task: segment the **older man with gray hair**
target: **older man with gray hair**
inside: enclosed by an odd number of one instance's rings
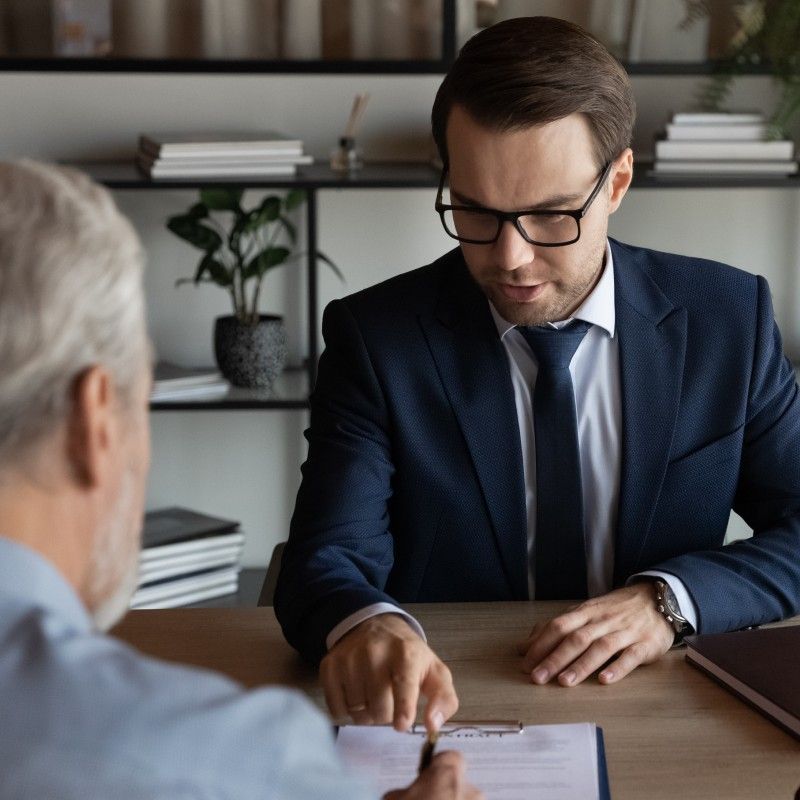
[[[4,798],[116,798],[349,798],[370,797],[369,789],[345,774],[333,751],[329,726],[299,695],[278,688],[248,692],[220,675],[168,665],[145,657],[102,633],[125,613],[136,578],[144,490],[149,464],[148,398],[151,376],[142,287],[143,255],[137,236],[105,190],[73,170],[24,161],[0,164],[0,687],[0,795]],[[397,798],[472,798],[478,795],[465,781],[462,761],[448,752]]]

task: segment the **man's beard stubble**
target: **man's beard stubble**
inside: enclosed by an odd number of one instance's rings
[[[605,239],[602,239],[588,257],[587,261],[598,265],[584,279],[568,286],[546,305],[527,308],[524,304],[512,302],[498,292],[492,292],[490,299],[503,318],[514,325],[541,326],[569,318],[588,296],[601,277],[604,267],[606,247]]]
[[[133,471],[125,471],[119,493],[103,530],[99,531],[92,554],[90,567],[89,594],[93,604],[90,613],[98,630],[107,631],[123,617],[129,608],[130,600],[138,585],[139,561],[142,514],[132,507],[136,501],[135,483]]]

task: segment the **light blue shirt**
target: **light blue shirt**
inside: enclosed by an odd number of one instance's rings
[[[119,641],[96,631],[77,594],[49,562],[25,547],[0,536],[0,796],[5,800],[242,800],[257,798],[352,800],[376,796],[346,775],[335,755],[331,725],[298,693],[281,689],[263,689],[247,692],[230,680],[210,672],[174,666],[145,657]],[[254,659],[269,655],[252,653]]]

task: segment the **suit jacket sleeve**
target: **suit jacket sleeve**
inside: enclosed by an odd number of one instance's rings
[[[383,590],[393,562],[393,546],[387,505],[392,493],[392,464],[386,403],[356,320],[345,301],[333,301],[323,314],[324,352],[320,360],[317,382],[311,400],[311,423],[305,434],[309,447],[275,595],[275,611],[287,639],[307,660],[318,662],[326,652],[325,638],[338,622],[359,609],[378,602],[395,603]]]
[[[675,575],[683,581],[691,593],[698,610],[700,631],[705,633],[731,630],[779,619],[800,612],[800,398],[793,368],[783,353],[781,338],[774,320],[768,285],[764,279],[758,277],[755,342],[739,475],[733,509],[753,528],[754,537],[711,550],[691,553],[670,559],[652,567]]]

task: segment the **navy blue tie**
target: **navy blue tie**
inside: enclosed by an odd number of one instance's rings
[[[562,328],[518,326],[538,361],[538,372],[534,391],[533,406],[536,461],[536,500],[537,510],[534,554],[536,600],[584,599],[588,595],[582,486],[578,442],[576,406],[569,364],[590,326],[587,322],[575,321]]]

